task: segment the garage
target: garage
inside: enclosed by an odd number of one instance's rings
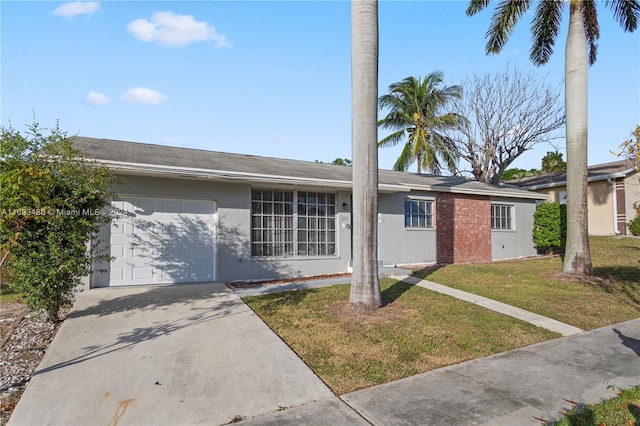
[[[112,203],[114,218],[111,223],[103,229],[99,239],[109,242],[112,261],[102,266],[107,272],[95,273],[93,287],[200,282],[214,281],[214,253],[215,241],[214,210],[215,206],[213,201],[135,197],[121,197],[118,201]]]

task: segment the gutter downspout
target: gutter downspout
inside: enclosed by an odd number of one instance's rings
[[[617,207],[617,197],[616,182],[613,178],[609,177],[606,181],[612,185],[612,193],[613,215],[613,229],[615,234],[619,236],[620,232],[618,227],[618,223],[617,214],[618,216]]]

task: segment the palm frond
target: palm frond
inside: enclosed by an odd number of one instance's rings
[[[638,21],[640,18],[640,2],[637,0],[606,0],[605,3],[612,11],[616,20],[625,31],[630,32],[634,32],[638,25]]]
[[[530,6],[532,0],[502,0],[496,8],[493,15],[489,30],[486,35],[487,39],[486,49],[487,53],[497,54],[501,51],[514,29],[516,24],[523,14]]]
[[[470,16],[474,15],[485,8],[490,2],[490,0],[471,0],[469,3],[468,7],[466,10],[466,16]]]
[[[378,147],[383,147],[394,146],[403,139],[405,131],[404,129],[393,133],[387,136],[378,142]]]
[[[548,0],[539,2],[536,11],[531,28],[533,43],[530,53],[530,60],[537,66],[546,64],[553,52],[553,48],[561,27],[562,14],[566,3],[562,0]]]
[[[579,3],[583,9],[583,22],[588,48],[588,60],[590,65],[595,63],[597,55],[597,42],[600,37],[596,3],[595,0],[585,0]]]
[[[406,143],[400,155],[394,164],[393,169],[397,171],[407,171],[409,167],[415,160],[415,158],[412,153],[412,143]]]
[[[406,170],[413,161],[418,161],[419,165],[436,172],[440,170],[440,158],[444,159],[445,166],[450,167],[455,160],[453,153],[441,142],[442,138],[434,142],[431,134],[442,130],[459,128],[467,123],[466,119],[458,114],[447,111],[448,106],[452,100],[462,96],[462,86],[444,86],[443,71],[435,71],[423,77],[408,77],[401,81],[389,86],[389,92],[379,98],[379,105],[381,109],[389,109],[388,114],[377,123],[381,127],[396,130],[396,132],[379,141],[378,146],[393,146],[403,140],[405,131],[411,128],[411,133],[394,168],[398,170]]]

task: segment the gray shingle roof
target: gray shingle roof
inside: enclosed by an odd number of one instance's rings
[[[313,180],[321,183],[342,182],[350,185],[352,178],[352,168],[347,166],[259,156],[219,152],[196,149],[75,136],[71,138],[74,147],[84,152],[89,158],[106,163],[112,167],[119,166],[124,169],[133,170],[137,167],[152,166],[168,167],[190,171],[196,170],[245,176],[247,180],[259,181],[271,177]],[[504,187],[453,177],[379,170],[379,184],[384,185],[402,186],[407,190],[416,189],[447,192],[476,193],[495,196],[533,198],[545,198],[539,194],[511,187]]]
[[[589,166],[587,172],[589,181],[603,180],[615,174],[628,175],[635,172],[633,164],[630,160],[618,160],[620,161],[611,162]],[[557,186],[566,184],[566,172],[562,171],[543,175],[505,181],[506,184],[513,185],[522,188],[541,188]]]

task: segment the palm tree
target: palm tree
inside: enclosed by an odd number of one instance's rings
[[[552,152],[550,151],[541,159],[541,167],[540,171],[544,174],[548,173],[552,173],[566,170],[566,163],[563,159],[563,154],[557,151]]]
[[[395,131],[378,142],[378,147],[394,146],[407,137],[406,142],[400,156],[394,165],[394,170],[406,171],[413,162],[417,162],[417,172],[421,174],[422,168],[427,169],[434,173],[440,173],[442,161],[448,170],[453,171],[456,165],[456,157],[451,146],[440,132],[445,129],[455,128],[463,122],[462,117],[452,112],[442,113],[452,99],[462,97],[462,86],[441,87],[443,83],[443,74],[440,70],[427,75],[424,79],[411,76],[389,86],[389,93],[380,97],[379,106],[381,110],[386,108],[390,109],[389,113],[378,122],[378,126]]]
[[[377,0],[351,0],[352,101],[353,197],[352,207],[353,215],[353,276],[350,293],[350,306],[357,309],[372,309],[381,306],[381,298],[377,262],[377,245],[378,240],[377,223],[378,178],[377,127],[378,65],[378,7]]]
[[[545,0],[538,3],[531,27],[533,42],[529,57],[535,65],[539,66],[547,63],[553,51],[554,44],[560,30],[560,24],[565,6],[569,4],[569,26],[565,51],[565,97],[566,119],[567,176],[567,216],[569,217],[563,271],[570,274],[585,275],[593,275],[588,237],[587,216],[587,163],[588,129],[587,120],[588,66],[595,62],[597,54],[597,42],[599,35],[596,0]],[[531,0],[502,0],[494,12],[488,33],[486,49],[488,53],[499,53],[505,44],[518,21],[531,5]],[[614,17],[624,30],[631,32],[636,29],[640,15],[640,4],[638,0],[609,0],[604,2],[612,10]],[[479,12],[489,4],[490,0],[471,0],[466,12],[470,16]]]

